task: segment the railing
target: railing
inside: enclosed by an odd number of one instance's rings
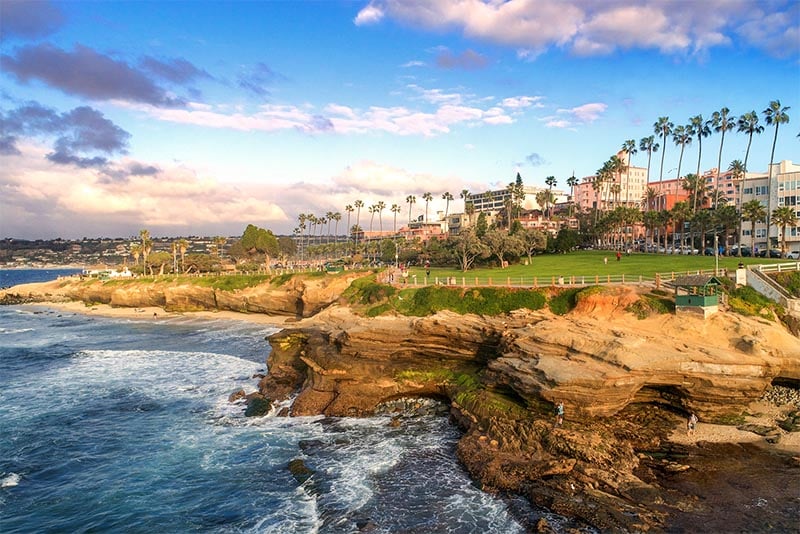
[[[784,263],[769,264],[755,265],[751,265],[749,269],[756,270],[766,273],[771,272],[783,272],[800,271],[800,262],[782,262]]]
[[[655,282],[655,278],[642,275],[632,275],[628,274],[610,275],[598,275],[525,277],[497,276],[492,277],[458,276],[443,277],[437,276],[432,277],[413,275],[405,277],[395,275],[390,282],[400,286],[407,285],[413,287],[418,287],[432,285],[441,285],[467,287],[504,287],[527,288],[552,287],[556,286],[567,287],[580,287],[593,285],[614,284],[636,284],[640,285],[651,284]]]

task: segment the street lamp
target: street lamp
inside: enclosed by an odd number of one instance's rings
[[[719,238],[717,234],[715,233],[714,239],[715,251],[715,276],[719,276],[719,251],[718,242]]]

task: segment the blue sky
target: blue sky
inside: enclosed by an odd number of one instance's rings
[[[519,172],[527,185],[541,185],[552,174],[564,189],[567,176],[589,176],[627,140],[653,135],[653,122],[664,115],[677,125],[727,106],[734,116],[753,110],[759,113],[776,99],[789,108],[790,124],[781,126],[774,158],[800,161],[800,2],[733,0],[682,1],[548,0],[401,0],[288,2],[43,2],[2,0],[0,18],[0,158],[0,237],[38,238],[135,235],[143,227],[156,236],[239,234],[249,222],[285,234],[296,226],[298,213],[342,212],[352,202],[400,204],[407,219],[406,195],[417,195],[414,215],[424,212],[423,192],[435,194],[429,210],[444,210],[443,193],[478,192],[507,185]],[[775,130],[761,119],[766,131],[753,140],[748,166],[751,171],[766,171]],[[744,157],[748,138],[734,131],[726,134],[721,166]],[[720,138],[717,133],[703,141],[702,170],[716,167]],[[668,139],[663,168],[674,176],[680,150]],[[685,150],[682,175],[697,168],[697,141]],[[656,180],[660,153],[654,157],[651,179]],[[646,156],[637,154],[633,164],[646,167]],[[450,212],[462,209],[461,200],[451,203]]]

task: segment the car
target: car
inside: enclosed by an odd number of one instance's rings
[[[795,250],[797,251],[791,251],[786,253],[786,259],[791,259],[796,260],[800,259],[800,251]]]
[[[779,249],[771,249],[767,250],[766,249],[759,251],[758,257],[781,258],[782,256],[782,251]]]

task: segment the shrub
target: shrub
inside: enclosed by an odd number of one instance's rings
[[[577,294],[582,290],[579,288],[574,288],[561,291],[556,295],[550,298],[548,305],[551,312],[557,315],[564,315],[573,309],[577,302]]]
[[[545,304],[545,297],[540,291],[485,287],[468,289],[454,288],[438,286],[428,286],[415,291],[398,307],[403,314],[415,316],[424,316],[443,310],[448,310],[462,314],[471,313],[492,316],[510,312],[517,309],[527,308],[532,310],[541,309]]]
[[[728,304],[733,311],[742,315],[751,316],[758,316],[770,320],[774,320],[774,312],[777,307],[776,304],[765,297],[749,286],[744,286],[732,290],[729,294]]]

